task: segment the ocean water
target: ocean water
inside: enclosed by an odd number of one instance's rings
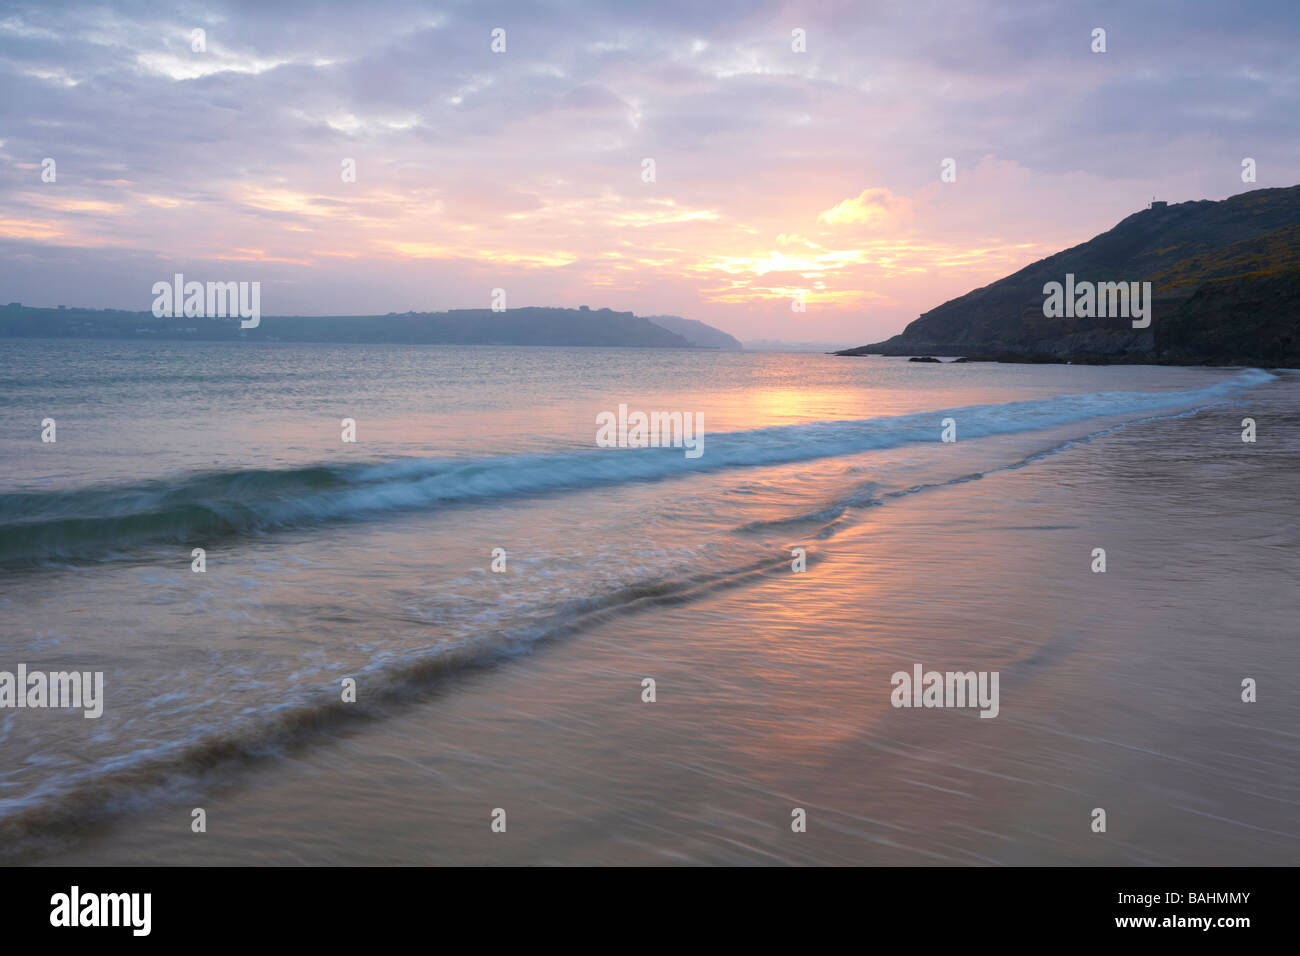
[[[0,669],[104,671],[104,715],[85,720],[77,710],[0,710],[0,854],[26,862],[807,862],[1089,862],[1296,862],[1297,757],[1296,686],[1297,373],[1240,369],[918,364],[899,359],[649,350],[20,341],[0,349]],[[1000,717],[891,708],[889,674],[918,663],[1003,672]],[[597,448],[597,416],[618,408],[702,414],[705,450]],[[1117,838],[1089,840],[1088,812],[1110,800]],[[790,844],[789,807],[808,805],[819,825]],[[1241,678],[1262,676],[1274,688],[1253,705],[1239,701]],[[510,841],[491,843],[490,811],[509,806]],[[209,809],[210,833],[190,832],[194,806]],[[641,679],[658,674],[660,700],[641,701]],[[1089,571],[1093,546],[1108,548],[1107,574]],[[1259,441],[1241,442],[1241,418],[1257,418]],[[807,549],[808,572],[790,572],[794,547]],[[57,442],[41,442],[43,420],[56,420]],[[343,679],[356,680],[356,703],[341,700]],[[206,551],[205,572],[191,570],[193,548]],[[355,421],[356,442],[342,442],[343,419]]]

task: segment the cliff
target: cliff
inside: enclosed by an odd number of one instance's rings
[[[900,334],[886,341],[834,353],[841,355],[955,355],[1006,361],[1065,361],[1107,363],[1300,365],[1300,186],[1250,191],[1219,202],[1195,201],[1139,211],[1090,241],[1033,263],[1010,276],[945,303],[917,318]],[[1129,317],[1045,317],[1045,283],[1063,283],[1068,273],[1080,282],[1151,282],[1151,327],[1135,330]]]

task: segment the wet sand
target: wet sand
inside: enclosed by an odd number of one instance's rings
[[[233,772],[224,767],[196,791],[87,833],[76,846],[36,861],[57,864],[1018,864],[1293,865],[1300,857],[1300,659],[1295,582],[1300,535],[1297,386],[1289,382],[1256,392],[1250,404],[1139,425],[952,490],[939,487],[863,509],[833,539],[804,542],[792,526],[789,544],[809,547],[809,571],[772,573],[689,602],[647,607],[536,647],[535,653],[453,677],[401,710]],[[973,709],[896,709],[890,705],[891,674],[919,663],[927,669],[999,671],[1000,714],[985,720]],[[1239,421],[1247,412],[1261,421],[1259,444],[1241,444]],[[207,833],[189,831],[193,806],[207,809]],[[1242,703],[1241,681],[1258,680],[1258,702]],[[1107,573],[1089,570],[1096,546],[1107,549]],[[807,810],[807,833],[791,832],[792,809]],[[1107,832],[1092,833],[1092,810],[1106,810]],[[644,677],[656,680],[657,702],[641,701]],[[495,808],[506,811],[506,833],[490,829]]]

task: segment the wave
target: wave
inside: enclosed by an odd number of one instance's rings
[[[396,710],[437,693],[449,677],[485,668],[624,615],[668,605],[684,604],[770,576],[787,574],[789,556],[784,552],[751,557],[739,566],[708,571],[696,569],[689,576],[647,579],[598,594],[566,600],[527,625],[383,657],[349,673],[365,690],[354,704],[340,701],[337,681],[288,688],[275,707],[247,715],[224,727],[197,726],[189,737],[99,759],[73,773],[49,778],[23,796],[0,798],[0,860],[9,865],[70,844],[83,834],[123,815],[196,792],[241,766],[248,766],[361,723],[383,719]],[[885,505],[891,500],[979,480],[993,473],[1019,469],[1136,424],[1193,415],[1207,407],[1202,405],[1167,415],[1145,416],[1060,442],[1012,462],[977,472],[885,492],[872,482],[811,513],[739,526],[737,532],[777,529],[786,524],[821,523],[821,530],[800,540],[827,539],[839,531],[851,511]],[[811,568],[824,556],[811,549],[806,558]]]
[[[632,482],[663,480],[704,471],[790,463],[939,440],[942,419],[955,419],[961,440],[1039,430],[1100,417],[1136,414],[1175,406],[1208,404],[1276,377],[1259,369],[1245,369],[1226,381],[1194,390],[1146,392],[1105,392],[936,410],[897,416],[800,424],[706,435],[703,456],[688,460],[680,448],[590,449],[456,459],[414,458],[367,464],[320,465],[286,470],[251,470],[193,475],[171,483],[159,481],[51,492],[17,492],[0,495],[0,567],[8,568],[100,559],[150,546],[183,545],[241,535],[309,527],[326,522],[363,520],[394,512]]]
[[[0,797],[0,862],[9,865],[72,843],[80,836],[127,813],[144,810],[160,802],[174,801],[235,769],[254,764],[354,726],[383,719],[400,708],[438,693],[446,678],[488,668],[501,661],[527,653],[540,644],[573,634],[623,614],[692,601],[787,569],[788,560],[785,555],[754,560],[744,566],[684,578],[647,580],[596,596],[567,600],[538,622],[506,631],[489,633],[376,661],[349,673],[363,690],[354,703],[341,701],[337,682],[291,689],[279,705],[223,727],[199,726],[186,738],[148,746],[97,760],[74,772],[51,777],[20,797]]]

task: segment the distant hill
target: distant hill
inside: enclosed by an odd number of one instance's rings
[[[743,348],[742,343],[731,335],[697,320],[693,320],[671,315],[657,315],[645,317],[651,322],[686,339],[692,346],[725,350],[739,350]]]
[[[1221,364],[1300,366],[1300,186],[1250,191],[1222,201],[1195,201],[1148,209],[1130,215],[1112,229],[1084,243],[1040,260],[1012,275],[940,305],[911,322],[902,333],[883,342],[837,352],[841,355],[956,355],[1008,361],[1066,361],[1106,363]],[[1067,272],[1086,282],[1152,282],[1153,302],[1151,327],[1135,330],[1128,318],[1045,318],[1043,311],[1045,283],[1064,282]]]
[[[238,318],[155,318],[151,312],[131,312],[114,310],[30,308],[16,303],[0,307],[0,337],[97,338],[164,340],[230,340],[304,342],[686,348],[693,347],[687,338],[633,313],[601,310],[528,307],[497,312],[488,309],[372,316],[262,316],[258,327],[242,329]]]

